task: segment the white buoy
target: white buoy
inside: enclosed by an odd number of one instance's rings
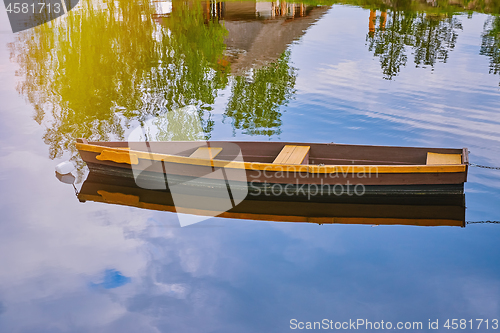
[[[68,184],[74,184],[75,180],[76,180],[75,176],[71,173],[65,174],[59,174],[57,171],[56,173],[56,178],[63,183]]]
[[[62,175],[68,174],[68,173],[72,172],[75,168],[75,167],[72,162],[68,161],[66,161],[59,164],[55,167],[56,172],[57,172]]]

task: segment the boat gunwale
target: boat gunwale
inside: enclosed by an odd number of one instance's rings
[[[286,165],[260,162],[246,162],[210,159],[203,159],[169,154],[153,153],[135,150],[131,150],[128,148],[114,147],[77,142],[76,147],[79,151],[83,151],[95,153],[101,153],[105,150],[131,154],[135,154],[139,159],[154,161],[203,166],[212,167],[219,167],[260,171],[288,172],[318,174],[345,173],[383,173],[387,174],[396,173],[412,174],[415,173],[466,173],[468,162],[464,160],[462,164],[450,165],[349,165],[300,165],[284,164]],[[374,147],[386,147],[384,146],[371,146]]]

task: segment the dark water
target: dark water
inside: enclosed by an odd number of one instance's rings
[[[175,140],[186,134],[192,139],[290,141],[470,148],[472,163],[500,167],[500,21],[492,4],[464,14],[457,8],[410,3],[388,8],[371,3],[324,6],[240,2],[211,4],[187,3],[156,3],[157,7],[125,1],[82,3],[70,15],[19,34],[11,34],[6,13],[1,13],[0,84],[1,195],[0,244],[0,332],[287,332],[291,321],[352,320],[422,322],[425,332],[429,321],[439,320],[440,332],[447,319],[474,319],[474,332],[494,331],[494,319],[500,319],[499,224],[469,224],[465,228],[401,226],[327,225],[254,221],[215,218],[181,229],[175,214],[93,202],[79,203],[71,186],[57,181],[53,167],[70,158],[78,167],[77,190],[87,174],[74,146],[76,138],[126,140],[135,127],[146,124],[152,133],[150,138]],[[466,221],[500,220],[500,171],[471,167],[466,188]],[[194,105],[200,126],[187,134],[168,118],[177,108]],[[489,330],[477,329],[477,319],[489,319]]]

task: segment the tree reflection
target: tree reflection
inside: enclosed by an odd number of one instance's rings
[[[421,13],[419,18],[416,22],[415,27],[415,35],[414,45],[410,45],[414,48],[415,60],[416,66],[433,66],[437,61],[446,63],[448,57],[448,53],[455,48],[457,37],[457,30],[462,30],[462,26],[459,20],[453,17],[449,17],[443,18],[439,16],[425,15]]]
[[[379,57],[385,80],[390,80],[399,73],[402,67],[406,66],[408,58],[408,50],[413,54],[416,67],[434,67],[436,62],[446,62],[450,51],[454,49],[458,35],[456,31],[462,29],[460,21],[453,17],[445,17],[416,12],[400,10],[395,8],[386,16],[384,11],[379,19],[380,27],[375,27],[376,16],[372,10],[370,15],[369,30],[367,37],[369,51],[374,51],[374,55]]]
[[[12,57],[21,66],[18,75],[22,78],[18,89],[35,108],[35,121],[48,127],[43,139],[49,146],[51,158],[59,157],[66,151],[76,152],[74,146],[75,138],[82,137],[97,141],[114,139],[123,140],[127,128],[143,122],[149,117],[159,116],[184,105],[196,105],[205,134],[210,134],[214,124],[207,115],[216,96],[216,90],[226,86],[228,80],[225,71],[217,64],[225,48],[223,41],[226,30],[217,22],[205,22],[201,6],[191,6],[188,11],[185,3],[179,3],[163,26],[156,24],[151,18],[153,9],[143,2],[140,6],[128,0],[120,0],[106,3],[107,10],[97,9],[91,0],[82,1],[82,9],[70,11],[66,19],[40,26],[19,35],[17,41],[11,45]]]
[[[489,72],[495,74],[500,74],[500,16],[494,16],[487,19],[484,26],[484,30],[482,34],[482,42],[480,52],[481,55],[483,55],[490,57]]]
[[[400,11],[392,11],[389,16],[389,21],[387,24],[385,16],[383,22],[386,27],[384,29],[371,27],[370,31],[367,37],[369,51],[373,51],[375,56],[379,56],[384,78],[390,80],[399,73],[400,67],[406,65],[407,59],[405,45],[410,34],[412,18]],[[374,16],[372,13],[370,22],[374,27]]]
[[[241,76],[235,77],[232,87],[232,95],[228,104],[224,116],[232,118],[234,128],[242,130],[244,134],[257,135],[264,135],[271,136],[276,134],[280,134],[281,119],[281,114],[279,107],[287,104],[294,92],[296,73],[294,68],[290,67],[289,62],[290,51],[285,51],[278,60],[260,69],[254,70],[251,77],[245,77]]]
[[[185,107],[176,109],[169,112],[165,115],[154,118],[153,123],[154,127],[159,131],[154,138],[154,141],[199,141],[207,139],[204,133],[204,131],[200,123],[200,118],[196,108],[191,105]]]

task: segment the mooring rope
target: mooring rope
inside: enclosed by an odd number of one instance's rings
[[[466,221],[466,224],[484,224],[482,223],[487,224],[500,224],[500,221],[484,220],[486,221]]]
[[[500,167],[496,167],[481,165],[473,163],[469,163],[469,166],[474,167],[489,169],[500,170]]]

